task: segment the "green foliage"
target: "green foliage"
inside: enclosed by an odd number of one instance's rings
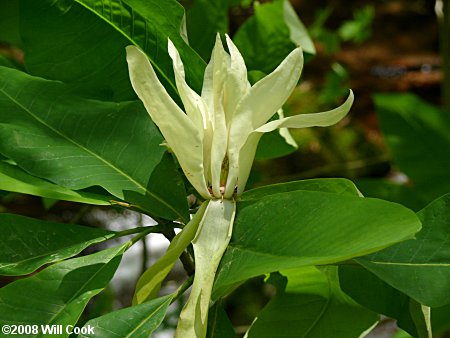
[[[411,211],[399,205],[379,200],[314,191],[297,190],[289,192],[270,195],[248,205],[239,208],[234,227],[232,240],[222,260],[215,286],[219,290],[247,278],[279,270],[300,266],[328,264],[345,260],[379,250],[396,242],[411,238],[420,228],[420,223]],[[368,238],[367,233],[372,234]]]
[[[90,299],[105,288],[119,265],[122,253],[130,243],[90,255],[72,259],[53,265],[35,275],[12,283],[0,289],[0,311],[2,315],[0,319],[0,325],[24,324],[33,325],[75,325],[84,308]]]
[[[230,8],[248,9],[252,2],[230,0],[190,2],[186,12],[177,0],[47,0],[37,1],[15,0],[0,2],[0,42],[25,54],[25,61],[0,54],[0,183],[1,195],[0,231],[3,241],[0,251],[0,276],[10,276],[0,291],[0,325],[76,325],[95,328],[93,337],[147,337],[161,326],[171,303],[183,301],[182,295],[196,277],[191,297],[181,315],[200,337],[221,338],[237,336],[225,296],[250,278],[271,273],[266,283],[275,286],[276,292],[254,320],[247,333],[248,338],[290,336],[353,338],[365,334],[382,314],[397,320],[398,326],[416,338],[430,337],[430,319],[435,336],[449,328],[450,283],[449,216],[450,201],[449,160],[448,154],[450,121],[448,113],[409,94],[380,94],[375,97],[376,111],[396,168],[408,177],[407,184],[380,179],[361,180],[357,183],[365,195],[382,199],[364,198],[351,180],[336,178],[304,180],[264,186],[246,192],[232,200],[215,199],[204,205],[198,194],[186,196],[192,190],[159,131],[132,90],[127,69],[125,47],[132,44],[144,51],[165,89],[182,109],[167,43],[169,37],[181,55],[187,83],[199,94],[207,61],[217,32],[230,33]],[[363,42],[368,36],[374,12],[370,6],[354,12],[354,17],[333,33],[324,26],[333,9],[321,11],[309,33],[288,0],[253,3],[254,14],[237,28],[233,40],[244,56],[252,84],[272,71],[299,44],[310,59],[316,52],[310,36],[325,43],[328,52],[338,49],[342,41]],[[47,207],[59,200],[102,206],[118,205],[150,215],[159,225],[114,231],[11,214],[7,203],[19,194],[41,196]],[[92,298],[107,288],[128,248],[154,231],[173,239],[165,255],[140,276],[128,277],[138,281],[133,306],[113,310],[83,313]],[[287,129],[264,135],[256,156],[262,159],[281,157],[297,149]],[[195,257],[197,270],[177,292],[158,298],[160,287],[180,256],[193,266]],[[327,105],[345,93],[342,84],[350,75],[336,63],[327,80],[327,89],[317,100]],[[132,234],[130,241],[112,248],[110,239]],[[211,287],[215,303],[208,312]],[[183,228],[176,236],[173,228]]]
[[[0,275],[23,275],[31,273],[43,265],[74,256],[91,244],[104,241],[112,237],[114,233],[100,229],[91,228],[68,224],[63,224],[36,220],[26,217],[9,214],[0,214],[0,230],[5,237],[10,239],[3,246],[0,255]]]
[[[303,337],[357,337],[377,323],[379,319],[377,315],[359,305],[340,290],[336,267],[330,267],[320,270],[314,267],[299,268],[301,269],[281,271],[284,281],[277,280],[277,294],[260,313],[253,323],[248,332],[248,337],[280,337],[280,328],[283,328],[283,336],[294,337],[299,335]]]
[[[388,146],[392,154],[394,163],[402,173],[407,175],[407,184],[379,179],[362,180],[358,185],[362,191],[366,195],[382,198],[405,204],[409,207],[419,210],[436,198],[450,191],[450,182],[448,175],[450,164],[450,158],[447,153],[450,148],[450,137],[448,131],[450,127],[450,117],[447,111],[426,102],[412,94],[380,94],[375,96],[375,102],[380,123]]]
[[[433,307],[443,306],[450,303],[450,249],[446,244],[450,237],[448,226],[450,222],[450,195],[448,194],[438,199],[422,210],[417,214],[423,225],[422,230],[416,235],[416,239],[409,240],[369,256],[356,260],[363,266],[397,289],[408,295],[422,304]]]
[[[113,335],[119,337],[147,337],[157,329],[162,322],[167,310],[173,299],[173,295],[161,297],[139,305],[126,308],[98,317],[87,322],[83,327],[92,327],[94,334],[82,334],[78,337],[103,337],[107,338]]]

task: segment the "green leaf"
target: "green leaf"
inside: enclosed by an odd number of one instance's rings
[[[244,23],[235,34],[233,40],[245,59],[248,70],[258,70],[269,73],[277,67],[281,62],[297,45],[301,45],[304,51],[313,54],[312,43],[306,31],[290,5],[288,0],[277,0],[270,3],[258,4],[255,5],[255,14]]]
[[[3,109],[0,113],[0,152],[14,161],[31,175],[47,179],[61,186],[76,190],[92,186],[99,185],[118,198],[139,205],[155,215],[171,219],[188,219],[188,209],[181,179],[175,170],[173,161],[161,161],[165,150],[161,145],[163,139],[139,102],[112,103],[84,99],[68,94],[66,86],[58,82],[32,77],[16,70],[0,67],[0,105]]]
[[[0,289],[0,311],[2,315],[0,319],[0,325],[74,325],[78,320],[83,310],[90,299],[104,289],[113,276],[120,262],[122,254],[131,243],[127,242],[126,244],[90,255],[72,259],[53,265],[33,276],[16,281]],[[41,333],[26,336],[29,337],[42,337]],[[63,338],[69,335],[63,333]]]
[[[330,193],[354,196],[358,196],[358,191],[354,184],[350,180],[339,178],[321,178],[317,179],[312,179],[269,185],[249,190],[243,193],[240,201],[258,200],[270,195],[294,191],[301,190],[326,192]]]
[[[346,338],[359,337],[364,332],[372,328],[379,320],[378,315],[360,306],[340,290],[336,267],[328,267],[321,271],[314,267],[307,267],[298,269],[280,272],[288,278],[286,289],[278,288],[276,295],[260,313],[255,320],[247,333],[246,337],[250,338],[257,337],[299,337],[318,338],[325,337]]]
[[[380,200],[312,191],[294,191],[265,197],[256,202],[238,209],[232,240],[222,260],[215,287],[220,289],[226,286],[251,277],[278,270],[310,265],[328,264],[367,254],[384,248],[395,243],[412,237],[420,228],[420,223],[415,214],[400,205]]]
[[[416,321],[419,324],[424,323],[424,318],[419,316],[414,319],[413,314],[417,314],[417,305],[421,306],[405,294],[389,285],[370,272],[360,266],[348,266],[344,265],[339,267],[339,279],[342,290],[360,304],[369,309],[377,313],[382,314],[397,320],[397,325],[415,337],[427,337],[426,325],[416,325]]]
[[[63,200],[84,203],[98,205],[110,205],[110,201],[112,197],[81,191],[74,191],[57,185],[31,175],[27,173],[19,167],[0,161],[0,189],[15,192],[33,195],[58,200]]]
[[[195,0],[187,12],[187,30],[189,38],[189,43],[199,54],[204,60],[209,60],[215,41],[216,35],[218,32],[223,34],[228,32],[228,8],[230,5],[230,0],[218,0],[214,1],[202,0]]]
[[[208,322],[208,326],[206,338],[229,338],[236,337],[236,334],[234,330],[233,326],[224,309],[218,301],[209,310]]]
[[[136,337],[149,337],[162,322],[166,312],[172,300],[174,295],[170,295],[161,297],[139,305],[130,307],[115,311],[89,321],[83,327],[92,327],[94,334],[80,334],[78,337],[108,338],[113,337],[125,337],[129,338]]]
[[[422,304],[433,307],[439,307],[450,303],[450,248],[447,244],[450,239],[450,193],[433,202],[417,214],[423,225],[422,230],[416,235],[416,239],[404,242],[369,256],[363,257],[356,261],[386,282]]]
[[[5,240],[0,251],[0,275],[22,275],[31,273],[43,265],[71,257],[79,253],[84,249],[94,243],[98,243],[109,239],[114,236],[113,232],[95,228],[91,228],[77,225],[57,223],[38,220],[22,216],[9,214],[0,214],[0,231]]]
[[[426,203],[450,191],[450,181],[447,176],[450,170],[450,159],[448,155],[450,147],[450,135],[448,131],[450,127],[450,116],[448,112],[426,102],[411,94],[379,94],[374,97],[381,128],[391,152],[395,163],[408,177],[410,181],[408,185],[412,187],[416,194],[421,195],[426,199]]]
[[[87,95],[110,99],[117,101],[136,98],[130,85],[126,63],[125,50],[126,45],[135,44],[146,52],[167,89],[172,88],[171,93],[176,97],[176,92],[173,78],[172,63],[167,53],[167,36],[173,41],[185,63],[190,65],[186,70],[188,80],[195,89],[200,90],[205,63],[184,41],[180,35],[180,27],[185,13],[182,7],[176,0],[167,0],[163,2],[156,0],[110,0],[106,1],[94,0],[46,0],[34,2],[22,1],[20,27],[22,36],[25,43],[26,65],[28,70],[32,74],[73,84],[76,89]]]

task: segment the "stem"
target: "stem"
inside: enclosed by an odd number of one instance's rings
[[[183,295],[186,290],[192,285],[194,278],[194,276],[189,276],[185,282],[178,288],[174,297],[171,302],[171,304],[175,302],[181,295]]]
[[[147,246],[147,242],[145,238],[143,238],[142,243],[142,264],[141,269],[142,273],[141,274],[145,272],[147,268],[148,255],[148,251],[149,249]],[[142,214],[139,214],[138,222],[139,227],[144,227],[143,224],[143,219]]]

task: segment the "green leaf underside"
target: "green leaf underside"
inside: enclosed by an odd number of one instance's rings
[[[4,241],[0,250],[0,275],[23,275],[31,273],[43,265],[61,260],[76,255],[84,249],[92,244],[102,242],[114,236],[114,233],[106,230],[75,225],[58,223],[38,220],[22,216],[10,214],[0,214],[0,228]]]
[[[100,185],[116,197],[138,204],[140,196],[151,202],[146,205],[148,211],[162,217],[173,219],[179,218],[187,219],[187,205],[184,193],[180,194],[182,183],[180,177],[171,175],[176,171],[164,169],[167,184],[156,191],[151,190],[152,185],[151,176],[163,156],[165,149],[161,147],[162,137],[148,117],[140,102],[112,103],[84,99],[68,94],[65,86],[61,83],[33,77],[12,69],[0,67],[0,104],[5,108],[0,115],[0,152],[12,159],[21,167],[34,176],[45,178],[61,186],[72,189],[80,189],[95,185]]]
[[[359,259],[357,261],[384,281],[408,295],[422,304],[434,307],[438,307],[450,303],[450,248],[448,244],[450,240],[450,194],[447,194],[431,203],[417,214],[423,225],[423,229],[417,234],[415,240],[410,240],[379,252]]]
[[[217,277],[215,288],[219,289],[251,277],[277,270],[309,265],[328,264],[374,252],[400,241],[411,238],[420,228],[420,222],[413,212],[399,205],[381,200],[371,199],[313,191],[294,191],[269,196],[238,210],[232,240],[223,258]]]
[[[127,243],[121,246],[109,249],[87,256],[71,259],[51,266],[35,275],[12,283],[0,289],[0,325],[64,325],[74,325],[78,320],[84,308],[90,299],[104,289],[113,276],[120,262],[122,254],[130,244]],[[39,334],[25,335],[25,337],[44,337]],[[63,333],[62,338],[69,335]]]
[[[91,97],[111,99],[117,101],[133,99],[136,97],[129,82],[125,55],[125,46],[135,44],[144,50],[157,70],[164,84],[175,98],[176,92],[173,77],[172,64],[167,52],[167,37],[171,38],[177,46],[184,60],[192,66],[187,71],[187,77],[196,89],[200,90],[205,63],[183,40],[180,35],[180,28],[184,13],[182,6],[176,0],[167,0],[163,2],[156,0],[141,1],[131,0],[122,1],[116,0],[78,0],[68,2],[49,0],[28,3],[26,0],[21,5],[21,13],[20,31],[25,42],[26,67],[31,74],[70,83],[72,88]],[[47,23],[42,26],[42,20]]]
[[[58,200],[63,200],[90,204],[99,205],[110,205],[111,196],[107,196],[81,191],[76,191],[65,188],[39,178],[33,176],[27,173],[19,167],[0,161],[0,190],[2,190],[33,195]]]
[[[134,306],[115,311],[89,321],[83,327],[93,327],[94,335],[86,334],[81,334],[77,337],[108,338],[116,337],[121,338],[127,338],[148,337],[159,327],[163,320],[167,310],[173,298],[173,295],[168,295]]]
[[[306,267],[300,269],[281,271],[289,280],[285,290],[278,288],[277,294],[259,314],[247,333],[247,338],[263,338],[296,337],[319,338],[325,337],[346,338],[357,338],[378,321],[378,315],[360,306],[340,290],[337,274],[337,268],[329,267],[321,271],[313,267]]]

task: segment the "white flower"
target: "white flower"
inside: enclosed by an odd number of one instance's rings
[[[353,102],[353,92],[339,108],[322,113],[297,115],[267,122],[282,106],[294,89],[300,77],[303,64],[303,55],[300,47],[293,50],[275,70],[252,86],[247,80],[247,70],[241,54],[227,35],[226,39],[229,55],[224,49],[218,34],[210,61],[206,68],[201,96],[186,84],[184,67],[178,52],[169,39],[168,50],[173,62],[176,84],[185,112],[174,102],[158,79],[146,55],[135,46],[127,46],[127,58],[132,86],[153,120],[158,127],[176,156],[187,178],[201,196],[207,199],[221,198],[230,199],[236,192],[239,196],[244,190],[250,171],[260,137],[265,133],[280,128],[300,128],[316,126],[328,126],[336,123],[347,114]]]

